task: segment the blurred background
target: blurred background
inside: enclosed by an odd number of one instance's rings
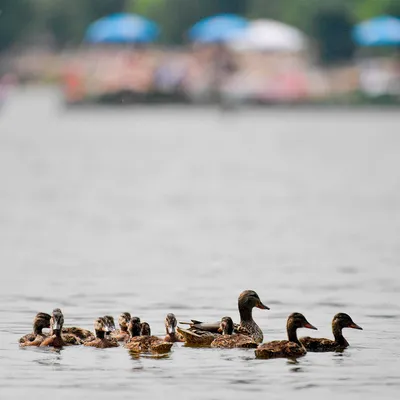
[[[132,103],[250,103],[254,104],[297,103],[359,104],[368,103],[389,104],[398,103],[400,96],[400,0],[142,0],[83,0],[76,2],[65,0],[0,0],[0,101],[4,101],[10,88],[20,84],[41,83],[61,85],[64,104],[103,103],[127,104]]]

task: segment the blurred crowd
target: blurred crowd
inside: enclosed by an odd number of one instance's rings
[[[139,103],[167,102],[206,103],[224,100],[242,102],[265,103],[321,102],[353,96],[364,96],[369,99],[388,95],[397,100],[400,96],[400,63],[397,55],[381,57],[363,57],[351,64],[327,68],[316,66],[311,52],[267,52],[235,51],[219,44],[176,48],[166,48],[143,46],[122,46],[100,45],[60,53],[29,51],[12,58],[12,71],[21,82],[31,81],[54,82],[61,84],[66,104],[80,104],[90,102]],[[8,74],[7,82],[11,81]]]

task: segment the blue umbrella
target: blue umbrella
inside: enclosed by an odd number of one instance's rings
[[[222,14],[202,19],[189,30],[189,37],[192,41],[206,43],[211,43],[225,41],[231,39],[244,31],[248,24],[248,22],[245,18],[232,14]]]
[[[365,21],[355,26],[353,30],[353,38],[358,45],[365,46],[381,46],[400,45],[400,19],[389,16],[380,16],[375,18]]]
[[[136,43],[138,42],[145,43],[154,41],[157,37],[159,33],[159,28],[155,23],[143,17],[133,14],[121,13],[117,13],[105,17],[98,20],[89,25],[85,35],[85,40],[94,43]]]

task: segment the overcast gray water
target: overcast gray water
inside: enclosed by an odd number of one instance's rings
[[[111,108],[63,110],[56,93],[45,88],[15,92],[0,113],[0,263],[2,272],[0,298],[0,387],[2,399],[108,399],[114,398],[207,399],[260,398],[271,399],[349,398],[356,399],[398,398],[400,387],[400,156],[400,111],[280,110],[252,109],[223,114],[211,109],[171,108]],[[150,323],[155,334],[162,335],[165,313],[174,312],[180,320],[191,318],[214,321],[227,314],[238,320],[237,297],[243,289],[255,289],[271,311],[254,310],[254,317],[264,332],[264,340],[285,339],[286,318],[292,311],[302,312],[320,331],[301,330],[300,334],[331,338],[330,321],[336,312],[348,312],[364,331],[348,330],[344,334],[352,346],[343,353],[309,354],[295,362],[284,360],[254,360],[254,350],[189,349],[175,344],[169,357],[132,359],[123,347],[103,350],[71,346],[58,352],[33,348],[19,349],[18,338],[31,330],[32,319],[38,311],[50,312],[55,306],[63,309],[66,325],[78,325],[91,329],[97,316],[129,311]]]

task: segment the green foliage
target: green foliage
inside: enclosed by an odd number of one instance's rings
[[[318,28],[318,18],[322,17],[331,21],[340,14],[343,16],[342,21],[360,21],[381,14],[391,14],[400,16],[400,0],[78,0],[0,0],[0,50],[5,49],[15,43],[39,36],[44,33],[51,33],[58,44],[79,44],[89,23],[103,16],[114,12],[125,11],[138,13],[155,20],[162,28],[161,42],[179,44],[185,40],[185,33],[189,27],[201,18],[218,13],[235,13],[245,15],[251,18],[271,18],[296,26],[316,39],[329,41],[322,46],[328,53],[332,49],[333,33],[328,33],[331,28],[324,28],[321,22]],[[349,55],[351,53],[348,42],[348,37],[340,32],[336,31],[336,41],[346,47]]]

